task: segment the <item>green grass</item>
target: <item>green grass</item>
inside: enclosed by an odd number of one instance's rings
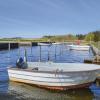
[[[38,39],[26,39],[22,38],[24,39],[0,39],[1,42],[6,42],[4,41],[11,42],[9,41],[14,42],[47,42],[47,39],[42,38]]]
[[[91,44],[100,50],[100,42],[91,42]]]

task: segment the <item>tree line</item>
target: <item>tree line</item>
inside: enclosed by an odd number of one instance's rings
[[[68,41],[72,40],[70,41],[75,40],[81,40],[90,41],[94,41],[95,42],[100,41],[100,31],[95,31],[93,32],[88,32],[90,33],[83,35],[85,34],[79,34],[73,35],[71,34],[63,35],[49,36],[43,36],[43,38],[47,38],[48,40],[55,41]]]
[[[91,32],[86,35],[85,40],[88,41],[92,41],[96,42],[100,41],[100,31],[94,31],[96,32]]]

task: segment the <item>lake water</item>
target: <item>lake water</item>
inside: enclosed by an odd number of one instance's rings
[[[28,61],[39,61],[40,57],[40,47],[38,46],[37,46],[30,48],[31,47],[20,47],[19,49],[7,50],[0,51],[0,100],[100,100],[99,94],[97,95],[94,94],[90,89],[86,89],[70,90],[62,92],[58,91],[52,91],[43,89],[33,86],[31,86],[27,84],[18,83],[14,82],[9,82],[8,79],[9,78],[8,75],[6,68],[10,66],[15,66],[17,60],[19,56],[23,57],[24,55],[24,49],[26,48],[27,52],[27,57]],[[45,46],[41,47],[41,61],[48,61],[48,57],[50,61],[58,62],[62,62],[62,63],[66,62],[73,63],[77,62],[79,63],[83,63],[84,59],[87,59],[93,57],[93,55],[91,51],[77,51],[69,50],[69,48],[65,45],[61,45],[56,47],[56,49],[55,51],[55,46],[47,47]],[[97,89],[97,91],[100,91],[100,89]]]

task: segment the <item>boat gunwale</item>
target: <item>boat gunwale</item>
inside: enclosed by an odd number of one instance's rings
[[[71,73],[75,73],[79,72],[78,73],[85,72],[89,72],[93,71],[91,72],[95,71],[100,70],[100,69],[94,69],[96,70],[93,69],[89,70],[85,70],[81,71],[83,70],[78,71],[74,70],[76,71],[65,71],[61,70],[57,71],[58,70],[46,71],[34,70],[30,69],[26,69],[14,68],[8,68],[8,70],[12,70],[21,71],[29,72],[33,72],[38,73],[36,72],[41,73],[45,73],[56,74],[60,74]]]

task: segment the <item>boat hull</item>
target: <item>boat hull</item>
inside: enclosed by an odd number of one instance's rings
[[[18,70],[14,69],[9,69],[8,71],[10,80],[13,81],[21,82],[35,85],[41,87],[49,89],[60,90],[64,90],[78,88],[88,87],[96,78],[95,74],[94,74],[95,72],[94,71],[80,72],[63,72],[65,73],[61,72],[46,72],[32,71],[20,70],[16,69]]]
[[[88,51],[90,48],[90,46],[86,46],[74,45],[69,45],[70,50],[81,50],[86,51],[84,50]]]
[[[67,90],[71,89],[69,90],[74,89],[87,88],[93,83],[94,82],[92,82],[81,84],[68,86],[53,86],[43,85],[39,84],[41,85],[37,84],[36,84],[32,82],[26,80],[14,78],[10,78],[11,81],[17,82],[24,83],[36,86],[42,88],[52,90],[63,90],[61,91],[66,90]]]

